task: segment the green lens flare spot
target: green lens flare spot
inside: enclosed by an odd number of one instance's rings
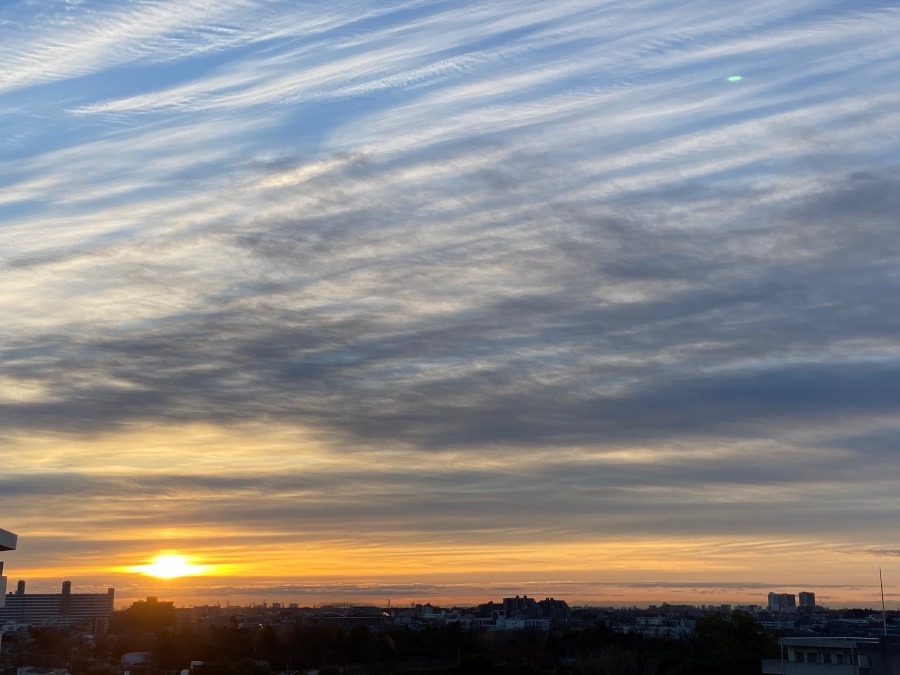
[[[738,75],[732,75],[727,78],[729,82],[739,82],[742,80],[742,76]]]

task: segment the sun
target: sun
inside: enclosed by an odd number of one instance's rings
[[[155,556],[149,564],[133,567],[132,571],[162,579],[173,579],[188,576],[201,576],[209,572],[210,566],[194,564],[188,557],[175,553],[166,553]]]

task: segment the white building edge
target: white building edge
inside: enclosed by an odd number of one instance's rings
[[[15,550],[17,543],[17,535],[0,528],[0,551],[4,551]],[[0,561],[0,608],[4,605],[6,592],[7,578],[2,575],[4,562]]]
[[[0,529],[0,552],[4,551],[15,550],[17,543],[17,535],[5,530]],[[0,560],[0,608],[4,607],[7,584],[7,578],[2,574],[3,570],[3,562]],[[0,630],[0,643],[2,643],[2,630]]]

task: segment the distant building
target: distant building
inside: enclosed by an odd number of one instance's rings
[[[517,596],[503,599],[503,610],[506,616],[510,618],[516,617],[527,618],[538,618],[542,616],[541,610],[536,601],[526,595],[521,597]]]
[[[495,624],[486,626],[489,630],[500,631],[532,630],[543,632],[549,632],[551,624],[550,619],[538,618],[510,618],[502,617],[497,620]]]
[[[24,581],[20,581],[15,592],[5,595],[5,607],[0,608],[0,625],[55,627],[87,626],[93,633],[107,633],[114,605],[114,589],[110,587],[106,593],[90,594],[72,594],[70,581],[62,583],[62,592],[58,594],[26,594]]]
[[[654,616],[652,617],[635,617],[633,628],[627,631],[636,633],[644,636],[668,639],[675,639],[684,638],[694,634],[696,627],[696,621],[688,618],[673,618],[665,616]]]
[[[222,615],[221,608],[216,605],[205,605],[182,608],[173,608],[175,616],[175,625],[179,627],[185,627],[209,623]]]
[[[317,625],[348,629],[358,626],[364,626],[373,630],[381,630],[387,625],[390,614],[377,607],[369,605],[355,605],[347,603],[335,603],[318,607],[316,612],[306,618],[307,623]],[[427,603],[422,609],[424,616],[435,616],[434,607]]]
[[[571,619],[571,609],[565,601],[552,598],[547,598],[537,602],[540,616],[555,621],[567,621]]]
[[[816,606],[816,601],[814,592],[799,592],[799,607],[804,608],[812,608]]]
[[[770,592],[768,595],[768,610],[771,612],[779,612],[796,608],[796,595],[789,593],[778,593]]]
[[[503,598],[503,609],[506,617],[513,617],[522,612],[524,612],[529,601],[534,605],[534,600],[526,596],[521,597],[517,595],[514,597]]]

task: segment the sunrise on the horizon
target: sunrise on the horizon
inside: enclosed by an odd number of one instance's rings
[[[11,594],[21,578],[29,592],[58,593],[64,580],[85,594],[114,592],[117,609],[150,596],[183,605],[472,602],[521,594],[608,605],[765,603],[767,592],[810,591],[824,606],[880,606],[880,569],[887,609],[900,607],[899,499],[900,298],[900,5],[866,0],[722,2],[563,0],[293,2],[288,0],[11,0],[0,7],[0,527],[19,537],[2,558]]]
[[[196,564],[187,556],[177,553],[163,553],[156,556],[148,563],[131,567],[129,571],[142,574],[160,579],[175,579],[188,576],[207,576],[214,573],[214,569],[207,565]]]

